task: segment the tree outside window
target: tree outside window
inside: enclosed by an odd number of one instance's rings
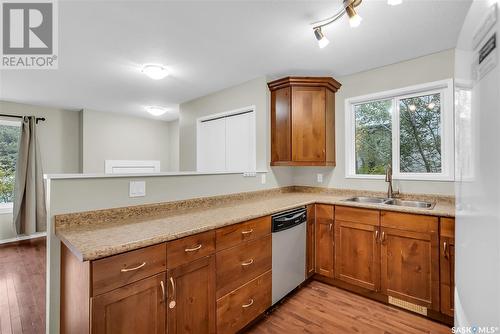
[[[13,201],[14,193],[15,170],[17,157],[20,134],[20,126],[16,125],[8,125],[12,122],[0,122],[0,205],[3,203],[9,203]]]

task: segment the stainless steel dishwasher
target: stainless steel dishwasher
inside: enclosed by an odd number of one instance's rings
[[[306,262],[306,225],[307,217],[306,208],[302,207],[277,214],[272,216],[272,303],[273,305],[302,283],[306,278],[305,270]]]

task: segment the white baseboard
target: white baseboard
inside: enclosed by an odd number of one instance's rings
[[[0,244],[3,244],[15,242],[25,240],[34,239],[47,236],[46,235],[46,232],[40,232],[29,235],[25,235],[7,239],[0,240]]]

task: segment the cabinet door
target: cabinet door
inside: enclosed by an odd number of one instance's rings
[[[325,88],[321,87],[292,87],[292,160],[298,162],[325,162],[326,153],[325,150],[325,142],[326,138],[325,129]]]
[[[141,280],[92,298],[92,333],[96,334],[145,333],[165,334],[165,316],[166,312],[165,305],[165,274],[163,273],[152,277]]]
[[[440,276],[441,294],[440,298],[441,308],[441,313],[451,316],[454,316],[454,265],[455,261],[454,234],[454,219],[446,218],[442,218],[440,226]]]
[[[167,314],[168,334],[183,333],[191,333],[196,334],[211,333],[215,333],[216,329],[215,310],[216,303],[215,294],[215,256],[209,256],[167,271],[167,281],[168,293],[167,304],[168,310]]]
[[[382,293],[394,298],[439,311],[439,267],[438,238],[437,233],[430,233],[409,231],[382,227],[381,232],[381,283]]]
[[[380,256],[379,231],[379,226],[336,220],[335,223],[335,278],[373,291],[379,291],[380,287]]]
[[[333,222],[334,214],[334,207],[330,205],[325,205],[317,204],[316,209],[316,273],[324,276],[333,278],[334,274],[334,227],[333,229],[334,221]]]
[[[291,111],[290,101],[291,87],[286,87],[284,88],[278,89],[271,92],[271,163],[288,162],[291,160]]]
[[[306,243],[307,247],[306,264],[306,276],[309,277],[313,275],[315,270],[315,205],[313,204],[307,206],[307,239]]]

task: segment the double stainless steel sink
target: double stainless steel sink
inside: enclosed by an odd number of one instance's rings
[[[366,197],[361,196],[357,197],[347,198],[345,201],[362,203],[375,204],[381,204],[397,206],[412,207],[416,208],[431,209],[435,206],[435,203],[423,201],[405,200],[391,198],[371,197]]]

